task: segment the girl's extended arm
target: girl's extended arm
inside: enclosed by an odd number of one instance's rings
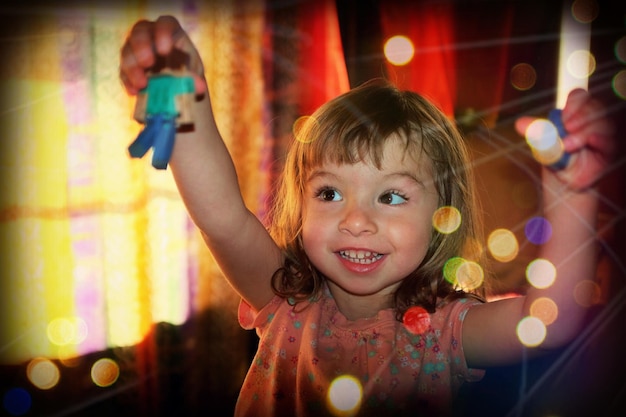
[[[155,22],[140,21],[133,27],[121,52],[120,76],[129,94],[135,94],[147,84],[146,71],[155,64],[156,54],[167,56],[175,47],[190,55],[190,68],[194,74],[197,97],[193,110],[194,126],[189,132],[178,132],[170,163],[178,189],[193,220],[201,231],[208,246],[223,272],[233,287],[252,307],[259,309],[267,303],[273,295],[270,283],[271,274],[282,264],[280,251],[260,221],[245,206],[232,160],[215,123],[206,82],[204,81],[201,61],[193,45],[176,20],[171,17],[161,17]]]
[[[473,367],[482,367],[509,364],[522,358],[523,346],[516,332],[517,324],[525,317],[530,315],[530,308],[534,301],[542,297],[552,300],[556,304],[558,315],[556,321],[548,326],[545,340],[533,352],[560,347],[572,340],[581,330],[586,312],[585,308],[575,296],[576,287],[582,280],[593,280],[596,272],[596,254],[595,229],[598,204],[598,194],[594,186],[598,178],[605,170],[614,147],[612,124],[604,114],[602,106],[582,90],[574,90],[570,94],[563,112],[563,123],[569,134],[564,141],[565,150],[571,153],[571,161],[566,169],[556,172],[543,168],[543,215],[552,227],[552,236],[541,248],[540,257],[549,261],[556,267],[556,279],[554,284],[544,289],[530,287],[525,296],[497,301],[477,306],[468,312],[463,329],[463,347],[469,364]],[[522,134],[532,119],[522,117],[515,126]]]

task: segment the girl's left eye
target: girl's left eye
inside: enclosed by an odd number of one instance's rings
[[[380,196],[379,201],[384,204],[391,205],[396,205],[405,203],[409,200],[407,198],[396,192],[388,192]]]

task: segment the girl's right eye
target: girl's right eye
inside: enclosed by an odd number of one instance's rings
[[[327,188],[323,188],[317,193],[317,197],[321,199],[323,201],[332,202],[336,201],[340,201],[342,198],[341,194],[337,191],[333,189]]]

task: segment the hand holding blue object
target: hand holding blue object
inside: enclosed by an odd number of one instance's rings
[[[182,124],[191,123],[190,103],[194,95],[194,79],[182,71],[174,72],[170,70],[149,76],[147,87],[141,91],[138,96],[135,111],[135,119],[145,124],[144,128],[128,149],[132,158],[142,158],[150,148],[154,148],[152,164],[156,169],[166,169],[172,153],[177,127]]]

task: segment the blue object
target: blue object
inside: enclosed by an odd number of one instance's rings
[[[552,109],[548,115],[548,120],[555,126],[560,137],[562,139],[566,137],[568,133],[563,124],[562,119],[562,109]],[[570,158],[570,154],[564,151],[560,159],[556,162],[548,167],[554,170],[559,170],[563,169],[568,165]]]
[[[159,113],[159,114],[147,116],[145,126],[136,139],[128,148],[130,155],[135,158],[142,158],[150,148],[154,146],[152,165],[157,169],[166,169],[172,152],[175,139],[176,129],[175,117],[169,116]]]
[[[131,157],[140,158],[153,146],[154,150],[152,164],[157,169],[166,169],[172,153],[176,132],[176,123],[179,113],[176,107],[176,95],[194,93],[194,81],[192,77],[182,77],[165,74],[160,74],[150,77],[147,87],[141,92],[147,94],[145,126],[133,143],[129,146],[128,150]]]
[[[9,390],[4,394],[3,403],[3,407],[10,415],[15,416],[20,416],[26,414],[31,408],[32,402],[31,395],[25,389],[17,387],[19,388],[13,388]]]

